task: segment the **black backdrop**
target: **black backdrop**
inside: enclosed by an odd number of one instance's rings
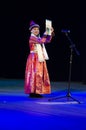
[[[53,81],[66,81],[68,80],[69,72],[69,67],[70,49],[69,47],[70,43],[65,35],[60,31],[63,29],[67,29],[71,30],[69,35],[72,41],[76,46],[77,50],[80,52],[80,56],[76,56],[75,50],[73,53],[72,74],[71,80],[74,81],[81,81],[85,82],[86,80],[86,61],[85,57],[86,53],[85,49],[86,47],[85,41],[86,43],[85,32],[86,24],[84,3],[78,2],[72,1],[74,0],[68,1],[63,1],[65,0],[59,1],[52,1],[46,0],[48,1],[17,2],[12,2],[2,3],[1,9],[0,20],[0,30],[1,34],[0,43],[0,61],[0,77],[3,78],[23,78],[24,80],[25,66],[27,57],[29,53],[28,41],[29,33],[29,29],[28,31],[30,19],[31,20],[33,20],[40,25],[41,35],[45,30],[45,20],[46,18],[52,20],[54,29],[55,31],[55,36],[50,44],[47,44],[46,46],[49,56],[50,60],[48,62],[47,60],[48,71],[49,69],[50,79]]]

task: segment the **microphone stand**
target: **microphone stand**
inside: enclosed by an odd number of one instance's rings
[[[67,94],[64,96],[60,97],[56,97],[48,99],[48,101],[51,101],[56,99],[65,98],[66,97],[69,101],[69,97],[70,98],[75,101],[79,103],[80,105],[80,101],[79,101],[71,96],[70,92],[70,88],[71,78],[71,74],[72,62],[73,56],[73,52],[74,50],[79,57],[80,54],[77,49],[76,50],[75,44],[73,44],[72,40],[69,38],[71,37],[69,37],[67,32],[65,32],[65,34],[68,39],[70,43],[70,47],[69,45],[70,49],[70,53],[71,52],[70,56],[70,60],[69,73],[69,78],[68,87]]]

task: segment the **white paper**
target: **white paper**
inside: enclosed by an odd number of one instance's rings
[[[48,35],[51,35],[52,21],[47,19],[46,18],[45,25],[46,23],[45,27],[46,25],[46,30],[48,33]]]

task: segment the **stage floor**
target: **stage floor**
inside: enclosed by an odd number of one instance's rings
[[[86,130],[86,85],[83,84],[79,82],[71,82],[70,87],[70,95],[69,99],[67,96],[68,88],[68,82],[51,82],[51,86],[52,90],[51,94],[47,94],[43,95],[43,98],[30,98],[29,95],[24,94],[24,80],[14,79],[0,79],[0,130],[19,130],[19,129],[23,130],[27,130],[27,129],[31,130],[35,129],[36,130],[51,130],[49,129],[56,130],[71,130],[75,129],[82,130]]]

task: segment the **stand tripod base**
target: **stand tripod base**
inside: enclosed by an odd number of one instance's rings
[[[68,101],[70,98],[74,101],[78,102],[80,105],[80,101],[79,101],[71,96],[69,92],[66,96],[56,97],[48,99],[48,101],[50,101],[62,98],[67,98]]]

